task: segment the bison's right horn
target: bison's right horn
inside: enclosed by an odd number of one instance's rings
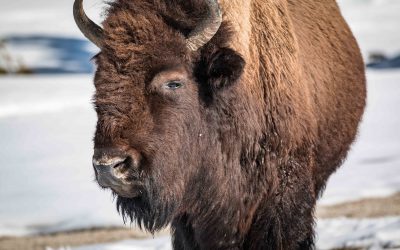
[[[92,42],[100,48],[102,47],[103,43],[104,34],[103,29],[93,22],[93,21],[88,18],[84,11],[83,6],[83,0],[75,0],[73,8],[73,12],[75,21],[77,25],[81,31],[84,35],[86,37]]]
[[[211,40],[212,38],[217,32],[221,25],[222,21],[222,16],[218,0],[206,0],[209,10],[206,18],[199,23],[189,35],[186,42],[188,48],[193,51],[197,51],[201,47]]]

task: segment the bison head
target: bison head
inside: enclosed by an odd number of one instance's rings
[[[230,33],[228,24],[222,23],[222,19],[217,1],[158,1],[154,0],[132,1],[117,1],[111,4],[102,28],[93,23],[85,14],[82,7],[82,0],[76,0],[74,8],[75,19],[82,32],[102,50],[95,58],[98,67],[95,78],[96,91],[94,99],[98,120],[94,143],[94,152],[93,163],[97,181],[102,187],[111,189],[117,196],[117,204],[124,217],[134,219],[151,231],[161,228],[181,213],[185,213],[199,198],[217,196],[216,176],[221,177],[221,182],[227,182],[220,176],[230,176],[223,167],[230,153],[225,144],[235,142],[235,136],[230,142],[224,141],[221,135],[231,130],[234,123],[229,107],[235,101],[226,97],[232,97],[235,84],[242,74],[245,63],[241,56],[228,47]],[[234,162],[239,162],[241,157],[236,157]]]

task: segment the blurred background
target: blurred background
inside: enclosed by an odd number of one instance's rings
[[[125,225],[118,215],[110,192],[101,190],[95,183],[91,165],[92,141],[96,118],[91,102],[94,89],[92,82],[94,66],[90,60],[98,50],[81,35],[73,20],[72,11],[73,0],[16,0],[10,1],[0,0],[0,228],[0,249],[78,249],[82,250],[105,249],[171,249],[168,232],[151,237],[138,231],[134,225]],[[357,38],[366,63],[368,83],[368,106],[356,141],[345,164],[331,179],[317,209],[317,249],[400,249],[400,23],[400,0],[339,0],[342,12]],[[102,20],[104,1],[85,0],[85,8],[89,16],[98,23]]]

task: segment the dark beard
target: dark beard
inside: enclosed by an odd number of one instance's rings
[[[154,187],[155,183],[151,182],[146,185],[146,191],[143,191],[140,196],[133,198],[126,198],[117,195],[117,201],[116,203],[118,212],[122,216],[125,224],[128,220],[132,223],[136,222],[140,229],[144,229],[153,234],[167,226],[172,220],[174,211],[176,211],[176,202],[174,201],[174,197],[163,197],[157,192],[158,191],[150,187]]]

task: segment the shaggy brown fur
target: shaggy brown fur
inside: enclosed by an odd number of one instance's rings
[[[97,63],[95,104],[98,117],[95,145],[97,149],[116,149],[141,155],[140,166],[129,168],[130,178],[136,181],[135,188],[138,195],[134,198],[117,197],[117,205],[123,216],[136,221],[150,231],[155,231],[171,223],[174,249],[313,249],[313,212],[316,200],[322,191],[328,178],[342,162],[355,136],[365,103],[365,88],[364,67],[357,45],[334,0],[220,0],[225,22],[213,39],[196,53],[186,49],[185,38],[207,11],[203,0],[116,0],[109,8],[107,17],[103,24],[106,38],[101,52],[96,58]],[[174,90],[166,89],[164,83],[172,80],[180,80],[182,87]]]

